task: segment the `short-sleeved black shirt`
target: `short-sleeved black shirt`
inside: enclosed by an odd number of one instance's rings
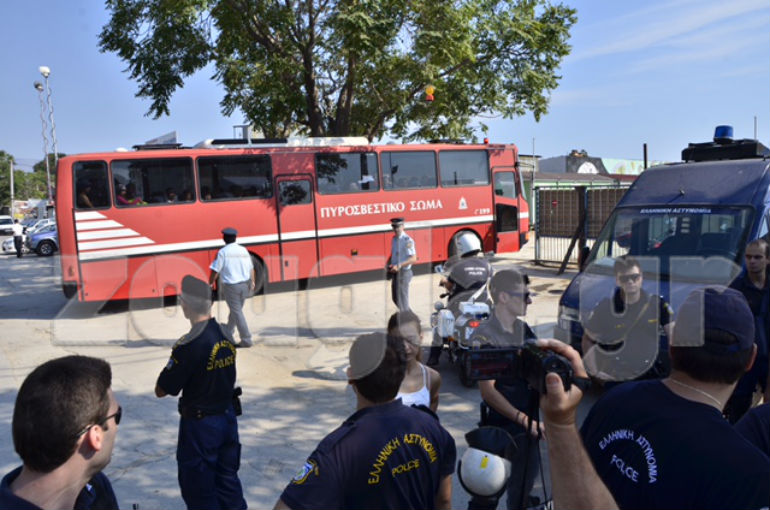
[[[492,268],[487,260],[479,257],[470,257],[468,258],[462,258],[452,265],[448,277],[451,282],[460,287],[457,292],[464,290],[477,289],[481,287],[490,277],[492,273]]]
[[[111,483],[104,473],[99,472],[89,481],[79,493],[74,506],[74,510],[115,510],[119,508]],[[11,490],[10,486],[21,473],[22,467],[18,467],[3,477],[0,483],[0,508],[4,509],[27,510],[38,510],[39,507],[30,502],[15,495]]]
[[[595,468],[620,507],[624,509],[724,509],[731,508],[754,509],[767,507],[770,502],[770,462],[766,456],[735,431],[715,407],[685,399],[675,394],[659,380],[629,382],[612,388],[592,407],[581,429],[584,444]]]
[[[585,353],[584,362],[590,375],[606,380],[622,381],[650,375],[656,370],[660,372],[658,376],[666,375],[668,371],[667,343],[661,339],[660,328],[671,322],[672,310],[665,300],[656,295],[649,294],[642,290],[640,298],[637,302],[626,306],[617,288],[611,298],[605,298],[590,312],[583,324],[587,334],[600,348],[593,348]],[[664,363],[664,367],[654,367],[656,360],[660,360],[659,364]]]
[[[296,510],[307,509],[428,509],[435,507],[435,497],[441,480],[453,473],[456,459],[456,447],[453,439],[432,413],[403,405],[399,399],[391,402],[362,409],[353,414],[336,430],[324,438],[283,492],[281,498],[288,506]]]
[[[234,385],[236,377],[236,350],[232,340],[227,337],[215,319],[211,318],[207,321],[197,323],[188,334],[182,337],[174,346],[169,361],[156,382],[166,393],[176,396],[181,391],[180,407],[216,414],[223,412],[231,405]]]
[[[535,340],[536,336],[526,322],[516,319],[513,325],[513,333],[505,330],[496,315],[492,313],[488,319],[480,324],[471,337],[471,343],[478,341],[482,347],[508,348],[521,346],[526,342]],[[513,374],[510,378],[503,378],[495,380],[495,389],[501,393],[512,406],[521,411],[529,414],[531,391],[525,380]],[[517,432],[522,432],[526,430],[497,412],[490,406],[488,425],[512,428]],[[531,418],[538,419],[538,415],[536,414]]]
[[[766,278],[765,285],[762,289],[757,287],[749,280],[747,273],[744,270],[739,277],[734,280],[730,286],[740,292],[746,297],[755,319],[755,334],[757,346],[758,356],[767,356],[769,348],[768,343],[770,340],[770,277]]]

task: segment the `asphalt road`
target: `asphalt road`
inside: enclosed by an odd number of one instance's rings
[[[176,400],[154,398],[155,379],[167,360],[172,343],[190,327],[176,304],[152,300],[95,305],[67,301],[60,291],[58,257],[26,256],[20,260],[10,253],[0,255],[0,439],[0,472],[6,472],[20,463],[13,450],[10,425],[16,390],[30,370],[45,360],[72,353],[99,356],[111,362],[113,369],[113,388],[125,412],[113,458],[107,469],[122,508],[184,508],[177,485],[175,455],[177,428]],[[239,422],[243,453],[240,474],[250,508],[272,507],[282,490],[320,440],[354,411],[354,398],[344,379],[349,342],[358,334],[382,329],[395,308],[389,299],[389,287],[376,273],[311,281],[307,290],[297,290],[294,284],[273,285],[266,296],[252,297],[247,304],[247,319],[258,343],[253,348],[238,350],[238,382],[243,388],[243,415]],[[526,318],[541,336],[549,336],[556,319],[558,298],[572,275],[555,276],[555,270],[531,266],[531,244],[523,252],[493,260],[497,268],[513,265],[530,273],[535,298]],[[444,356],[440,370],[443,379],[438,416],[456,440],[460,456],[466,448],[464,434],[477,426],[480,397],[477,389],[461,386],[455,371]],[[433,302],[439,297],[438,276],[420,266],[411,286],[412,304],[427,330]],[[452,507],[465,508],[468,497],[455,478]],[[226,321],[227,306],[218,302],[213,309],[220,321]],[[429,330],[423,341],[429,344]]]

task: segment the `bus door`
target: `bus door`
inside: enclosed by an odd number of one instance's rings
[[[279,246],[281,258],[281,272],[283,280],[301,279],[318,276],[317,266],[318,254],[317,229],[314,202],[313,182],[310,176],[302,175],[276,177],[277,193]]]
[[[493,167],[494,208],[496,239],[496,252],[513,252],[518,251],[523,243],[522,229],[520,223],[520,202],[521,191],[517,173],[515,167]],[[528,228],[528,223],[523,217],[521,222]]]

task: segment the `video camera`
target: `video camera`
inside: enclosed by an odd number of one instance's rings
[[[550,372],[556,372],[562,380],[564,390],[568,391],[575,380],[571,364],[566,358],[551,351],[538,348],[534,343],[526,342],[522,346],[510,348],[475,348],[467,351],[467,362],[469,366],[469,376],[471,380],[485,380],[517,377],[526,380],[530,387],[540,394],[546,394],[545,375]]]

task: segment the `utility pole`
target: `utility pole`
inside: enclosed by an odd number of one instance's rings
[[[10,173],[10,200],[11,202],[10,207],[11,217],[15,219],[14,208],[14,164],[12,159],[9,163]]]

